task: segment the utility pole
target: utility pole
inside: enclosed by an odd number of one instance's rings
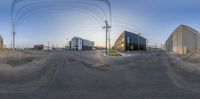
[[[105,47],[106,47],[106,56],[108,52],[108,29],[111,28],[111,26],[109,26],[107,20],[105,21],[106,26],[105,27],[103,27],[103,29],[106,29],[106,46]],[[109,40],[110,40],[110,36],[109,36]],[[111,43],[109,42],[109,43]],[[110,45],[110,44],[109,45]]]
[[[50,50],[50,44],[48,40],[48,50]]]
[[[108,32],[108,49],[110,52],[111,48],[111,42],[110,33],[110,29]]]
[[[11,37],[11,44],[10,48],[11,50],[13,46],[12,42],[14,41],[12,41],[13,39]]]
[[[13,50],[15,50],[15,38],[16,34],[15,29],[15,21],[13,24],[13,34],[12,32],[13,36]]]
[[[16,28],[16,24],[14,16],[14,13],[15,1],[12,2],[11,11],[11,21],[12,33],[12,37],[13,35],[12,40],[13,38],[12,42],[12,46],[10,46],[14,49],[12,50],[15,50],[15,42],[16,30],[15,32]]]

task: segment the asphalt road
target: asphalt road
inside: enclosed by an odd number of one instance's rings
[[[54,79],[46,85],[39,89],[32,92],[18,93],[0,93],[0,99],[200,99],[200,94],[186,90],[178,88],[171,81],[166,73],[166,67],[163,61],[166,61],[161,57],[164,57],[161,51],[153,51],[126,57],[106,57],[101,54],[101,52],[60,52],[61,57],[58,57],[61,64],[57,68],[56,74]]]

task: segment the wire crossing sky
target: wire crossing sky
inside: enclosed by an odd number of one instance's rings
[[[101,21],[102,19],[110,22],[112,21],[111,12],[111,3],[107,0],[92,0],[94,1],[88,0],[83,1],[77,0],[42,0],[42,1],[37,0],[33,1],[29,0],[15,0],[12,2],[11,9],[11,21],[12,26],[13,42],[13,48],[15,48],[16,30],[17,23],[21,22],[18,20],[23,20],[31,15],[32,15],[45,10],[59,10],[59,11],[63,9],[74,9],[80,12],[82,12],[89,15],[93,18],[98,22],[100,23],[104,21]],[[96,1],[105,3],[106,4],[107,4],[109,12],[109,17],[110,19],[107,18],[107,14],[105,9],[104,9],[100,6],[96,4],[92,3],[88,3],[87,1],[94,2]],[[93,11],[88,8],[96,9],[94,8],[97,8],[95,12],[91,12]],[[98,12],[98,14],[94,13],[97,12]],[[103,25],[100,26],[103,27]],[[101,16],[102,15],[104,16]]]
[[[164,43],[169,36],[179,25],[184,24],[189,26],[199,31],[200,31],[200,26],[199,22],[200,14],[200,1],[196,0],[141,0],[99,0],[17,0],[13,3],[14,9],[14,13],[12,18],[16,21],[16,33],[17,31],[16,40],[16,47],[32,47],[36,44],[43,44],[47,45],[48,41],[53,44],[63,48],[66,44],[67,40],[69,40],[74,36],[79,36],[91,40],[95,41],[95,45],[105,45],[105,31],[101,27],[105,25],[104,22],[107,19],[110,24],[112,24],[112,29],[111,34],[112,46],[115,42],[115,41],[124,30],[129,31],[137,33],[142,33],[142,37],[143,36],[149,40],[149,44],[160,44]],[[10,47],[11,37],[12,37],[11,33],[12,29],[10,23],[11,25],[11,5],[14,0],[0,0],[0,33],[3,37],[7,47]]]
[[[50,8],[60,8],[59,11],[62,7],[63,9],[68,8],[74,8],[79,9],[79,10],[84,12],[85,13],[86,11],[97,18],[102,19],[104,16],[104,20],[112,20],[111,17],[111,5],[109,1],[107,0],[88,0],[83,1],[79,0],[41,0],[43,1],[39,0],[17,0],[13,1],[11,8],[12,9],[11,14],[11,19],[12,17],[13,21],[17,21],[18,20],[17,18],[21,19],[28,14],[36,14],[37,11],[34,11],[40,9],[49,10],[53,10]],[[101,6],[94,3],[91,3],[95,1],[104,2],[106,4],[107,4],[109,11],[109,17],[110,19],[107,18],[107,14],[104,8],[101,7]],[[99,10],[99,14],[95,13],[96,12],[92,12],[91,8],[94,9]],[[18,3],[19,4],[21,3],[25,3],[22,5],[19,6],[21,7],[17,7]],[[97,16],[100,14],[103,14],[103,16]],[[31,13],[31,12],[35,12],[36,13]],[[91,2],[89,3],[88,1],[89,1]],[[16,15],[15,13],[16,11]],[[18,8],[20,9],[17,9]]]

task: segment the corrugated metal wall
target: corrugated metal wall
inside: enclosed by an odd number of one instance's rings
[[[178,54],[184,54],[192,52],[195,52],[200,50],[200,35],[198,31],[192,29],[192,28],[182,25],[178,27],[172,34],[168,39],[165,44],[165,46],[164,44],[165,50],[174,52]],[[172,49],[172,50],[169,49],[173,48]]]

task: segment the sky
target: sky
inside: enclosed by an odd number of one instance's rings
[[[159,45],[164,43],[170,35],[179,25],[183,24],[193,28],[200,32],[200,0],[110,0],[111,4],[112,18],[112,22],[110,22],[109,17],[109,11],[107,6],[102,2],[95,0],[65,0],[70,2],[66,2],[62,4],[58,4],[59,8],[53,8],[46,10],[42,10],[38,8],[37,13],[33,11],[31,14],[32,9],[28,6],[23,13],[19,16],[19,22],[17,22],[16,33],[16,47],[22,48],[29,47],[33,47],[33,45],[42,44],[47,45],[49,41],[49,43],[58,47],[64,47],[67,43],[72,37],[77,36],[94,41],[95,41],[95,45],[104,46],[105,44],[105,31],[102,27],[106,19],[102,12],[94,6],[97,5],[103,8],[104,12],[105,12],[110,25],[112,26],[110,35],[111,37],[111,44],[113,45],[115,41],[124,30],[136,33],[142,33],[142,36],[148,39],[148,44],[157,44]],[[4,39],[6,47],[10,47],[12,38],[11,31],[11,4],[13,0],[0,0],[0,33]],[[25,0],[25,2],[20,4],[16,6],[16,11],[25,5],[32,3],[32,1],[38,1],[36,0]],[[87,6],[82,2],[86,2],[92,4],[93,6]],[[37,0],[40,1],[54,1],[52,0]],[[47,3],[46,6],[53,6]],[[53,0],[58,1],[60,0]],[[65,6],[65,8],[62,7]]]

